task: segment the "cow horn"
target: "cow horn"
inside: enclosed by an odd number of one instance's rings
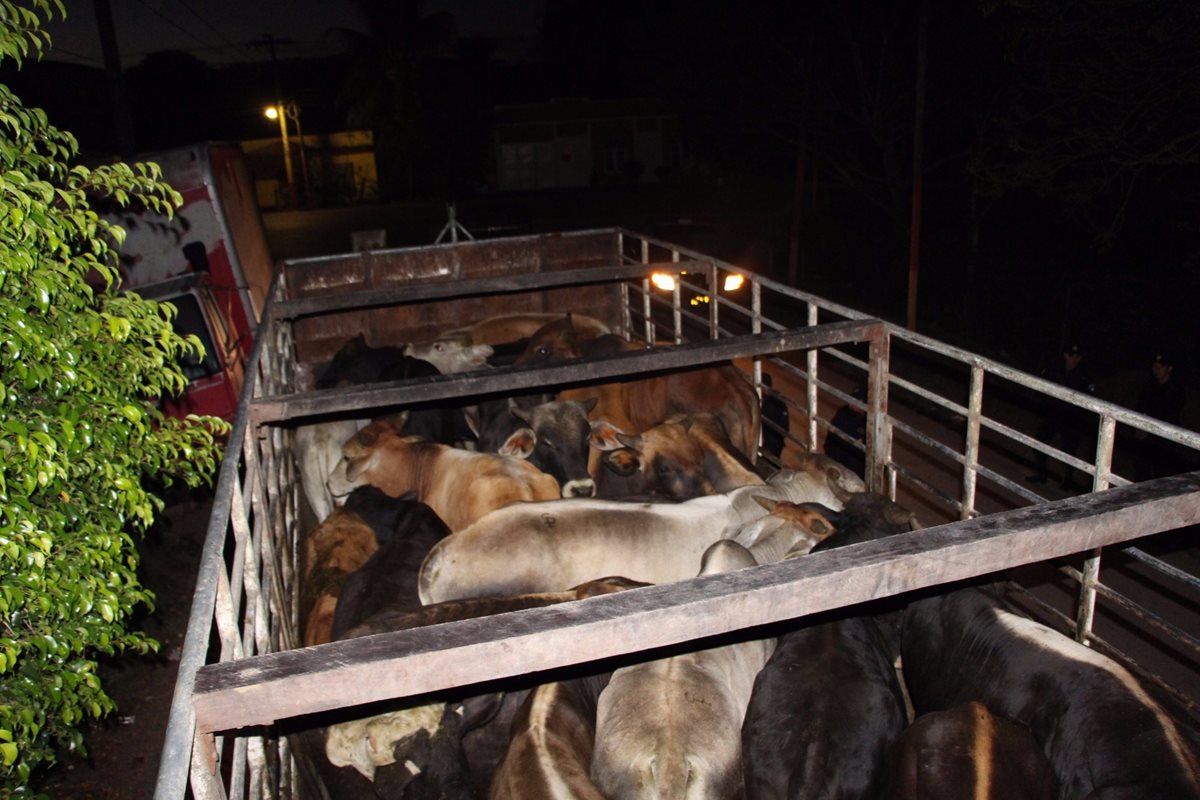
[[[755,502],[768,511],[768,513],[773,512],[779,504],[779,500],[770,497],[758,495],[753,495],[752,497]]]
[[[839,468],[830,465],[826,470],[827,479],[832,492],[839,502],[845,504],[854,493],[850,491],[843,486],[843,477]]]
[[[508,403],[509,412],[515,417],[525,423],[530,423],[530,415],[529,411],[521,407],[514,398],[509,398]]]
[[[884,514],[886,521],[894,525],[907,525],[910,531],[918,530],[922,527],[918,521],[916,515],[912,512],[898,506],[892,505],[886,510]]]

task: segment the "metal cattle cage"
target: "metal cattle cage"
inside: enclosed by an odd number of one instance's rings
[[[215,496],[158,777],[158,800],[195,798],[304,797],[305,766],[275,723],[310,713],[403,697],[672,645],[998,571],[1027,588],[1031,608],[1096,648],[1125,659],[1185,716],[1196,712],[1200,642],[1192,634],[1200,583],[1186,563],[1194,554],[1153,536],[1200,522],[1200,472],[1130,485],[1128,433],[1143,430],[1188,454],[1200,452],[1200,436],[1057,385],[675,245],[616,228],[567,234],[481,241],[284,262],[269,297]],[[315,522],[303,502],[290,448],[295,423],[368,413],[389,407],[707,364],[730,359],[747,370],[761,391],[777,395],[791,411],[782,465],[796,452],[819,449],[827,436],[845,436],[830,424],[833,408],[847,403],[868,413],[864,449],[868,484],[917,512],[926,529],[854,549],[592,599],[583,616],[573,604],[297,649],[297,544]],[[310,391],[315,370],[349,337],[363,332],[374,346],[429,339],[442,330],[503,312],[568,310],[599,317],[628,337],[675,344],[589,362],[542,368],[517,367],[339,390]],[[1030,404],[1048,397],[1079,407],[1095,421],[1094,456],[1085,460],[1042,444],[1030,435]],[[1031,492],[1019,478],[1033,449],[1091,476],[1091,494],[1056,498]],[[674,288],[658,290],[649,278],[655,271],[676,275]],[[744,276],[742,288],[724,287],[730,273]],[[865,403],[852,389],[867,386]]]

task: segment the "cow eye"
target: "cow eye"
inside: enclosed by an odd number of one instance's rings
[[[668,475],[672,473],[671,465],[661,461],[656,463],[656,472],[660,475]]]
[[[540,345],[535,351],[535,355],[540,358],[547,358],[550,353],[550,348],[546,345]]]
[[[553,450],[558,450],[556,443],[552,440],[543,438],[539,441],[548,449]]]

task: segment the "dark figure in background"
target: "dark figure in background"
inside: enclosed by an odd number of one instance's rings
[[[1151,374],[1141,389],[1136,406],[1138,412],[1175,425],[1181,425],[1182,412],[1186,402],[1186,391],[1174,374],[1174,359],[1165,352],[1158,352],[1151,364]],[[1170,443],[1139,429],[1135,434],[1135,480],[1140,481],[1174,474],[1179,470],[1172,455]]]
[[[761,406],[763,423],[762,428],[763,450],[778,460],[786,444],[785,432],[789,431],[789,411],[786,402],[776,394],[764,391]],[[771,375],[764,371],[761,378],[763,384],[767,387],[773,387],[773,380]],[[783,430],[776,430],[773,426],[765,423],[769,421]]]
[[[853,471],[861,477],[865,476],[865,452],[842,439],[835,433],[827,431],[824,448],[825,454]],[[857,441],[865,443],[866,427],[866,413],[848,402],[837,410],[830,424]],[[866,387],[860,387],[851,394],[855,399],[865,403],[867,396]]]
[[[1086,410],[1049,398],[1034,437],[1048,445],[1053,443],[1056,436],[1061,438],[1060,449],[1069,455],[1077,456],[1088,418]],[[1095,395],[1095,385],[1089,369],[1084,363],[1084,352],[1079,344],[1071,344],[1062,350],[1061,361],[1042,371],[1042,377],[1076,391],[1091,395]],[[1049,479],[1048,456],[1040,451],[1034,451],[1035,472],[1025,478],[1032,483],[1044,483]],[[1065,464],[1061,488],[1069,490],[1077,488],[1073,481],[1075,469]]]

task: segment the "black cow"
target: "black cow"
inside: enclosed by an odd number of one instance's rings
[[[1143,800],[1200,797],[1200,766],[1195,747],[1162,707],[1152,699],[1127,670],[1106,656],[1012,610],[996,588],[969,587],[912,602],[905,611],[902,647],[906,682],[917,713],[946,709],[974,699],[985,704],[990,711],[1029,728],[1048,758],[1060,785],[1060,797],[1093,800]]]
[[[581,402],[569,401],[538,402],[532,406],[524,405],[513,399],[483,402],[479,409],[479,437],[476,448],[481,452],[491,452],[523,458],[558,481],[563,497],[589,497],[595,494],[595,484],[588,470],[588,459],[595,423],[588,422],[588,414],[597,403],[594,399]]]
[[[343,638],[347,631],[384,608],[414,611],[422,607],[417,592],[417,580],[422,560],[435,544],[450,533],[449,528],[428,505],[417,501],[413,492],[400,501],[393,501],[386,513],[390,514],[392,531],[369,560],[347,577],[342,585],[334,615],[332,634],[334,640]]]
[[[443,373],[431,361],[406,355],[406,347],[373,347],[367,344],[361,334],[347,341],[337,352],[317,379],[315,385],[317,389],[434,377]],[[431,441],[449,444],[474,440],[474,434],[467,422],[462,409],[440,405],[411,407],[401,430],[402,435],[419,435]],[[475,363],[464,353],[458,353],[454,358],[443,363],[455,371],[469,370]]]
[[[774,653],[757,677],[742,729],[746,798],[874,798],[885,777],[888,751],[907,725],[908,714],[894,665],[896,648],[873,616],[840,611],[780,636]],[[871,493],[850,494],[841,513],[813,503],[800,504],[823,514],[836,531],[812,549],[812,553],[908,531],[915,527],[913,516],[882,496]]]

